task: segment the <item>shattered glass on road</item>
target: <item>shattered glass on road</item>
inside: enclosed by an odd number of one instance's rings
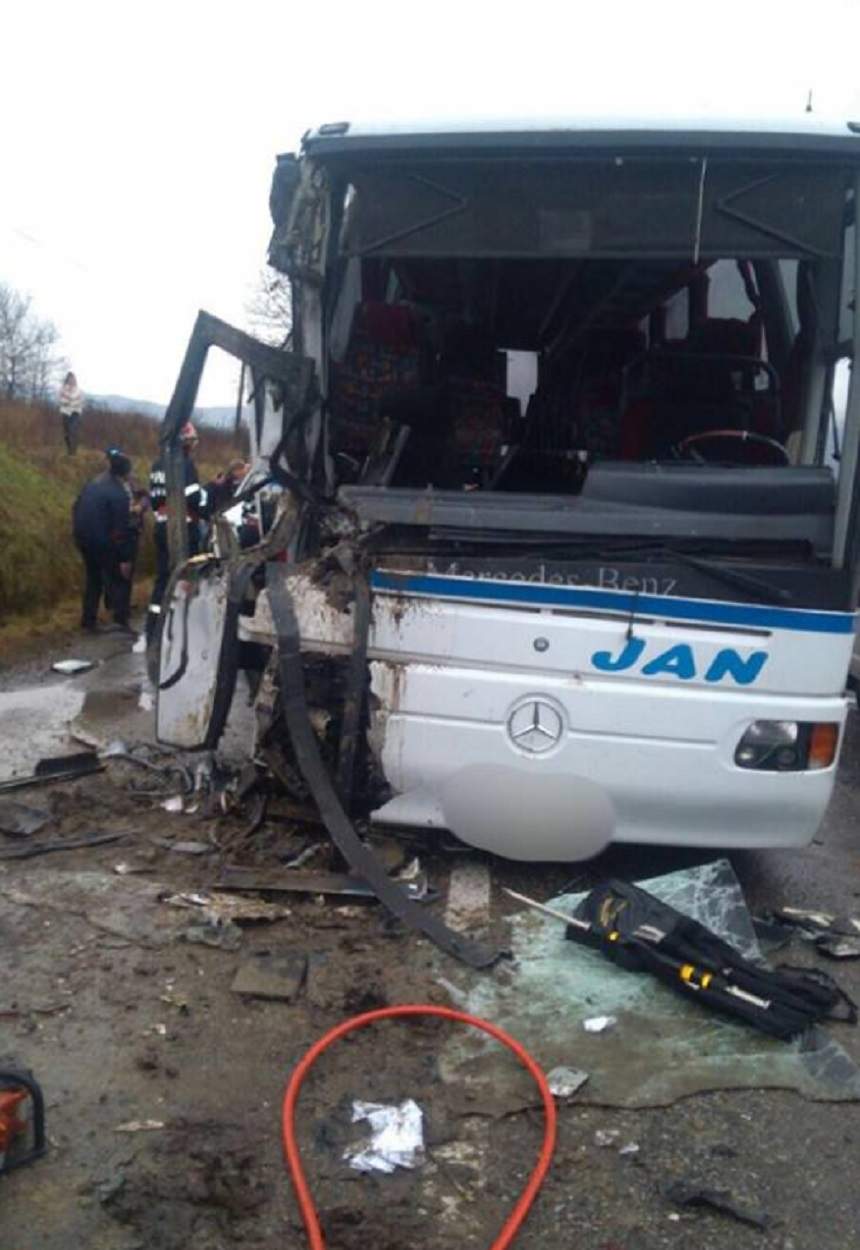
[[[661,1106],[696,1092],[743,1088],[785,1088],[820,1101],[860,1100],[860,1071],[839,1044],[821,1027],[790,1043],[775,1040],[688,1001],[648,975],[628,972],[609,963],[602,955],[565,940],[563,924],[531,911],[511,917],[513,967],[481,980],[454,973],[462,989],[457,1003],[469,1012],[494,1020],[530,1049],[545,1070],[565,1064],[586,1070],[591,1077],[577,1097],[579,1102],[622,1107]],[[707,926],[749,958],[763,957],[741,889],[729,861],[720,860],[638,883],[655,896]],[[530,1093],[509,1061],[480,1039],[456,1037],[448,1044],[441,1063],[446,1081],[467,1081],[473,1111],[494,1115],[529,1103]],[[583,1021],[601,1014],[617,1016],[617,1026],[602,1033],[586,1033]],[[551,900],[552,906],[569,914],[585,896],[567,895]],[[443,975],[452,979],[450,964]]]

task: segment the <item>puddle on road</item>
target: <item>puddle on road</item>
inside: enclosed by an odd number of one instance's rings
[[[81,687],[65,682],[0,693],[0,754],[3,760],[2,777],[6,778],[31,772],[40,758],[64,753],[72,748],[68,727],[70,720],[78,714],[83,703],[85,691]]]
[[[127,652],[106,656],[95,669],[79,677],[0,692],[0,780],[31,773],[39,759],[80,750],[82,740],[99,749],[118,737],[130,743],[155,741],[154,692],[146,675],[144,655]],[[223,758],[246,759],[255,726],[246,683],[240,678],[219,752]]]

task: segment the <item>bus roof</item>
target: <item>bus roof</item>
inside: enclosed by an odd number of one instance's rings
[[[799,120],[707,118],[703,119],[610,118],[465,119],[388,122],[334,122],[308,132],[303,138],[303,150],[315,156],[357,155],[365,153],[404,154],[419,151],[574,149],[590,150],[679,149],[705,152],[719,150],[737,153],[751,151],[785,155],[860,157],[860,123],[824,121],[809,116]]]

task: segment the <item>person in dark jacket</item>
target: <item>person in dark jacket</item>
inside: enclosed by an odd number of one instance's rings
[[[170,573],[167,527],[167,486],[165,462],[163,456],[153,461],[149,481],[149,493],[154,519],[154,533],[156,556],[156,575],[147,617],[146,630],[147,640],[152,642],[161,612],[162,601]],[[184,458],[184,491],[188,530],[188,555],[198,554],[200,546],[200,524],[206,513],[206,492],[200,483],[193,457],[198,441],[196,429],[189,421],[182,428],[179,436]]]
[[[206,484],[207,508],[210,516],[229,504],[247,473],[249,466],[243,459],[237,458],[230,463],[227,469],[211,481]]]
[[[86,630],[96,632],[98,608],[103,592],[111,606],[116,629],[131,633],[129,622],[133,542],[130,525],[129,498],[126,481],[131,471],[131,462],[121,451],[112,447],[108,453],[108,469],[83,487],[73,507],[73,535],[85,565],[86,577],[83,595],[81,626]]]

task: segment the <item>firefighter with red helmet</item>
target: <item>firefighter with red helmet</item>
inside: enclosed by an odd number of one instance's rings
[[[148,642],[154,637],[160,617],[163,598],[170,572],[167,526],[167,487],[165,459],[161,456],[153,462],[149,478],[149,494],[153,513],[156,556],[156,576],[147,617],[146,631]],[[195,426],[188,421],[180,430],[179,439],[183,454],[184,472],[184,493],[188,527],[188,550],[190,555],[198,554],[200,546],[200,524],[206,513],[206,492],[200,483],[193,456],[199,441]]]

